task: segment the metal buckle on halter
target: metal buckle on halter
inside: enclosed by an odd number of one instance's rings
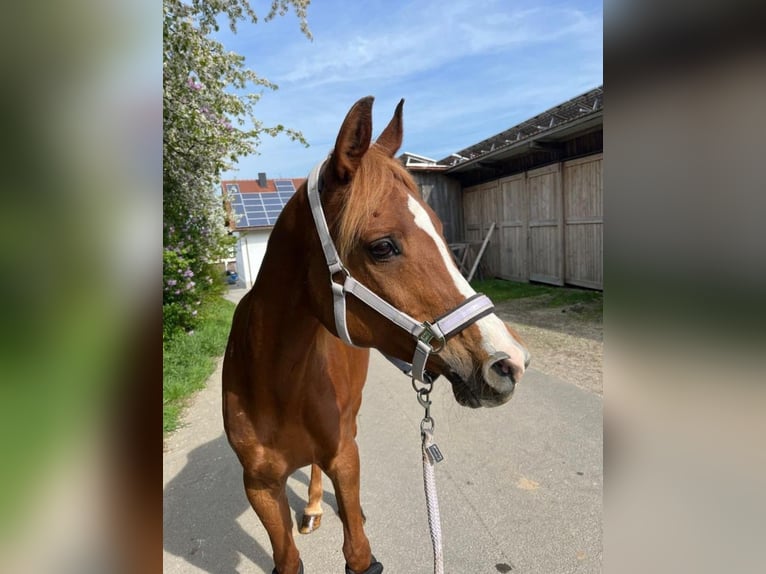
[[[429,346],[432,353],[437,354],[443,350],[446,342],[443,334],[434,330],[434,326],[426,320],[422,325],[423,331],[418,336],[418,340]],[[438,342],[438,346],[434,346],[432,342],[435,340]]]
[[[330,282],[331,284],[335,283],[334,276],[340,273],[344,274],[344,280],[346,277],[350,277],[350,273],[343,263],[339,261],[329,264],[328,267],[330,275]]]

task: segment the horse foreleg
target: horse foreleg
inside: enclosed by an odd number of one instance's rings
[[[274,574],[303,574],[303,569],[299,554],[292,535],[292,522],[287,498],[285,490],[286,478],[271,480],[245,473],[244,478],[246,496],[267,531],[272,547],[275,566]]]
[[[300,534],[307,534],[312,532],[320,527],[323,511],[321,505],[323,493],[322,480],[322,471],[318,465],[312,463],[311,468],[311,475],[308,493],[309,497],[307,505],[305,506],[299,530]]]
[[[337,455],[330,463],[325,470],[333,483],[339,506],[339,511],[344,530],[343,552],[346,560],[346,571],[361,574],[377,574],[383,570],[382,565],[375,560],[371,553],[369,541],[363,529],[364,520],[360,502],[359,490],[360,486],[360,474],[358,448],[355,441],[351,440],[340,448]]]

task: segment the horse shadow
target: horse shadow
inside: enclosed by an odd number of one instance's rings
[[[163,544],[165,551],[210,574],[233,574],[237,572],[243,555],[265,573],[272,573],[273,561],[268,541],[265,547],[238,523],[239,517],[248,512],[254,513],[245,495],[242,480],[242,468],[223,435],[196,448],[189,453],[186,466],[165,486],[163,500]],[[309,475],[301,468],[290,477],[307,486],[302,496],[288,484],[287,495],[294,522],[299,521],[306,503]],[[323,503],[337,511],[337,501],[333,493],[324,491]],[[259,521],[257,525],[263,540],[269,540]]]

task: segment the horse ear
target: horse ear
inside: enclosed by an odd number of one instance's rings
[[[359,100],[352,106],[343,122],[337,137],[330,165],[333,174],[343,183],[349,182],[353,176],[370,145],[372,134],[372,107],[374,99],[371,95]]]
[[[401,99],[397,106],[393,117],[387,126],[375,142],[388,152],[392,158],[401,146],[403,135],[403,127],[402,114],[404,99]]]

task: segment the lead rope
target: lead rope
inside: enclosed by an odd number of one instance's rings
[[[413,377],[412,384],[417,393],[418,402],[424,407],[425,413],[420,425],[422,441],[422,454],[424,489],[426,498],[429,529],[432,544],[434,560],[434,574],[444,574],[442,544],[442,535],[434,468],[435,464],[443,460],[443,456],[438,447],[433,441],[434,421],[430,414],[430,408],[431,404],[430,395],[432,389],[433,381],[426,382],[424,387],[418,388],[415,377]]]

